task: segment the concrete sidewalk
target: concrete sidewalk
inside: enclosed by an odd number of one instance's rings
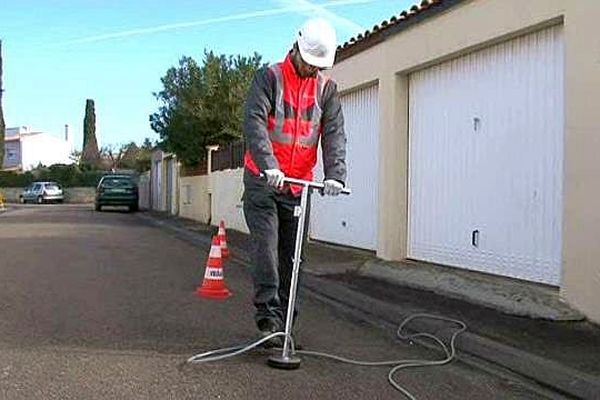
[[[560,301],[557,290],[545,286],[428,264],[411,262],[393,263],[380,261],[371,253],[312,242],[308,245],[304,286],[324,300],[338,305],[378,324],[395,329],[402,320],[415,313],[433,314],[463,320],[468,326],[468,331],[457,339],[457,351],[465,357],[474,357],[490,368],[518,374],[553,390],[575,398],[600,399],[600,327],[584,321],[583,316]],[[185,240],[208,246],[216,228],[183,219],[170,217],[156,213],[145,213],[140,216],[172,231]],[[249,242],[247,235],[229,229],[227,237],[230,250],[235,258],[248,263]],[[417,330],[447,335],[438,323],[418,319],[412,324]]]

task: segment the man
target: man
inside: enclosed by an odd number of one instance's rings
[[[343,188],[346,175],[346,142],[341,105],[335,82],[319,72],[333,66],[336,49],[335,29],[326,21],[318,18],[307,21],[300,30],[292,49],[283,62],[260,70],[256,73],[247,98],[243,128],[248,149],[245,155],[244,192],[244,212],[253,248],[253,278],[255,291],[256,323],[263,336],[283,329],[286,318],[297,226],[294,209],[300,202],[300,187],[283,184],[284,176],[312,181],[319,139],[323,153],[325,195],[338,195]]]

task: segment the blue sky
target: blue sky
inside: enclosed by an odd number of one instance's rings
[[[229,0],[0,0],[0,38],[3,42],[4,80],[4,116],[8,127],[24,125],[61,136],[68,123],[77,148],[81,147],[85,99],[90,98],[95,100],[98,139],[101,145],[126,143],[133,140],[139,143],[146,137],[158,140],[158,135],[149,128],[148,116],[157,110],[158,104],[152,93],[161,90],[160,77],[184,55],[200,60],[205,48],[221,54],[236,54],[249,55],[257,51],[268,62],[278,62],[290,47],[297,29],[308,16],[320,14],[331,20],[336,27],[339,42],[344,42],[352,36],[411,6],[417,0],[257,0],[253,1]]]

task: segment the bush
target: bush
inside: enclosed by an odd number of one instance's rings
[[[49,167],[45,167],[41,166],[30,172],[26,172],[21,174],[13,172],[4,172],[0,171],[0,187],[25,187],[35,181],[53,181],[58,183],[64,187],[96,187],[101,177],[107,173],[104,171],[82,171],[75,165],[67,165],[57,164]]]
[[[0,187],[5,187],[9,188],[14,187],[25,187],[35,180],[33,176],[29,171],[23,174],[19,174],[12,172],[6,172],[0,171]]]

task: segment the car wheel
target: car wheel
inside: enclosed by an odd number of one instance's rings
[[[25,204],[26,202],[23,196],[20,196],[19,199],[19,203],[21,204]]]
[[[42,196],[38,196],[37,199],[37,204],[43,204],[44,200]]]
[[[132,212],[137,212],[139,209],[138,205],[132,205],[130,206],[129,207],[129,211]]]
[[[95,211],[101,212],[99,211],[101,211],[101,207],[103,207],[99,204],[95,204]]]

